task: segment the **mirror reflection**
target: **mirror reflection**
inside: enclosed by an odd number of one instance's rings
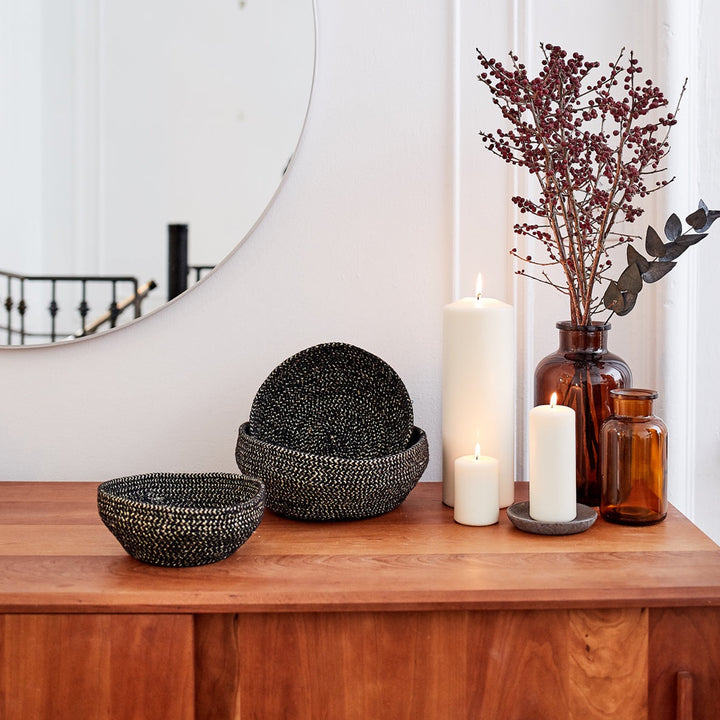
[[[248,233],[276,191],[296,147],[308,106],[314,63],[314,24],[312,0],[152,0],[148,3],[137,0],[0,0],[0,51],[2,124],[0,128],[0,301],[0,343],[9,345],[49,343],[98,332],[156,308],[175,295],[211,269]]]

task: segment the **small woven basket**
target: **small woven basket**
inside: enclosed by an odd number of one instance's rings
[[[296,519],[320,521],[368,518],[386,513],[398,506],[416,485],[427,465],[429,456],[427,439],[423,430],[414,427],[406,449],[386,456],[370,458],[347,458],[315,455],[269,443],[251,436],[249,429],[250,423],[245,423],[240,427],[236,450],[236,461],[242,473],[262,479],[266,487],[268,508],[278,514]]]
[[[384,456],[402,451],[407,447],[414,426],[412,402],[403,382],[394,369],[379,357],[359,347],[338,341],[312,346],[288,358],[274,369],[259,388],[253,402],[249,419],[253,436],[269,443],[316,455],[350,458],[367,458]]]
[[[261,480],[229,473],[170,474],[155,473],[111,479],[99,485],[97,496],[98,511],[103,522],[131,556],[149,564],[172,567],[189,567],[213,563],[228,557],[247,541],[261,521],[265,505],[265,489]]]

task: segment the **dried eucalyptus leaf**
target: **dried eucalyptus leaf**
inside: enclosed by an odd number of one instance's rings
[[[642,274],[642,278],[645,282],[650,283],[656,282],[666,275],[676,264],[675,262],[659,261],[650,264],[650,268]]]
[[[707,215],[706,210],[700,207],[692,213],[686,217],[686,222],[697,231],[704,227],[707,221]]]
[[[707,206],[701,198],[698,205],[698,210],[693,213],[688,217],[693,217],[697,213],[703,212],[706,220],[702,223],[699,222],[695,223],[690,223],[694,230],[700,233],[707,231],[711,226],[720,216],[720,211],[714,210],[709,210]]]
[[[611,280],[603,297],[603,303],[605,308],[616,313],[624,308],[624,302],[622,294],[619,289],[617,283]]]
[[[632,310],[635,305],[637,298],[637,294],[630,292],[624,292],[623,295],[623,301],[624,305],[621,311],[616,310],[616,314],[620,316],[626,315]]]
[[[666,236],[669,241],[674,241],[682,234],[682,223],[679,217],[674,212],[665,223],[664,231]]]
[[[628,265],[634,264],[638,266],[641,274],[647,271],[650,265],[649,261],[631,245],[627,245],[627,259]]]
[[[720,216],[720,211],[709,211],[707,214],[707,220],[705,224],[701,227],[695,229],[702,233],[708,230],[711,226]]]
[[[703,233],[697,234],[684,235],[680,237],[676,240],[677,245],[685,248],[695,244],[707,236],[707,233]]]
[[[667,262],[671,262],[677,259],[687,248],[687,246],[680,245],[676,242],[666,244],[666,253],[663,257],[658,259],[658,262],[666,263]]]
[[[620,276],[617,281],[618,286],[621,291],[637,294],[642,290],[642,278],[637,265],[633,264],[627,267]]]
[[[647,253],[654,257],[662,257],[665,253],[665,245],[657,232],[650,226],[648,226],[646,234],[645,247]]]

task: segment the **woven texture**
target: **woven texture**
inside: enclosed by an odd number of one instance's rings
[[[315,455],[271,444],[249,435],[249,422],[240,427],[236,450],[236,461],[242,473],[262,479],[266,487],[268,508],[281,515],[304,520],[334,520],[366,518],[386,513],[398,506],[416,485],[428,463],[428,444],[424,430],[414,428],[407,447],[400,452],[377,458],[341,458]]]
[[[250,537],[260,523],[265,505],[265,488],[259,480],[228,473],[192,474],[173,474],[155,473],[114,479],[99,485],[97,499],[99,513],[103,522],[132,557],[150,564],[174,567],[189,567],[216,562],[230,556]]]
[[[313,454],[342,458],[364,458],[379,457],[399,452],[407,447],[414,424],[411,399],[403,382],[394,370],[380,358],[360,348],[343,343],[327,343],[311,347],[285,360],[268,377],[257,392],[250,414],[250,426],[254,437],[276,445]]]

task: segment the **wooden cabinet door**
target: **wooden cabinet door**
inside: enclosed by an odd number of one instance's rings
[[[716,720],[720,715],[720,607],[697,608],[660,608],[651,610],[649,629],[649,716],[651,720]]]
[[[188,615],[0,614],[0,716],[5,720],[162,720],[169,719],[192,720],[194,706],[192,617]]]
[[[647,717],[647,611],[640,609],[587,611],[573,610],[383,612],[283,613],[197,616],[196,623],[197,720],[268,720],[318,718],[353,720],[415,720],[419,718],[472,718],[476,720],[547,718],[554,720],[641,720]]]

